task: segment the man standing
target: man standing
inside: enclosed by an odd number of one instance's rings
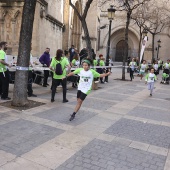
[[[70,58],[70,64],[72,62],[74,54],[75,54],[75,49],[73,44],[69,50]]]
[[[50,48],[46,48],[46,50],[42,56],[41,56],[39,60],[42,65],[43,63],[43,67],[49,67],[50,65],[50,56],[49,51],[50,53]],[[49,70],[44,70],[44,78],[43,87],[47,87],[47,85],[49,85],[47,82],[49,75]]]
[[[6,55],[5,51],[7,50],[7,42],[1,42],[0,45],[1,50],[0,51],[0,79],[1,89],[2,87],[1,92],[1,99],[4,100],[9,100],[12,98],[8,97],[9,83],[9,72],[7,68],[7,66],[9,67],[11,66],[7,63],[6,63],[5,59]]]
[[[33,65],[32,60],[32,55],[30,52],[30,60],[29,64],[28,79],[27,89],[28,93],[27,91],[28,95],[28,97],[37,97],[37,95],[33,94],[32,84],[33,82],[33,74],[32,69]],[[32,47],[31,45],[31,49],[32,51]]]

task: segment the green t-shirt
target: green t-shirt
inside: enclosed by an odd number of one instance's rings
[[[93,65],[96,66],[97,66],[97,60],[93,60]]]
[[[99,66],[105,66],[105,64],[103,60],[100,60]]]
[[[100,75],[100,74],[95,71],[96,70],[90,69],[87,71],[86,72],[83,68],[79,68],[75,70],[74,73],[74,74],[78,74],[80,77],[79,83],[78,86],[78,90],[79,90],[84,93],[88,95],[90,92],[92,87],[93,79],[101,76]]]
[[[0,50],[0,60],[4,60],[5,62],[5,59],[6,53],[2,50]],[[5,65],[1,63],[0,64],[0,72],[5,72],[7,70]]]
[[[55,70],[56,68],[56,64],[60,63],[63,71],[63,74],[61,75],[57,75],[55,72],[54,70],[53,73],[54,73],[53,76],[54,79],[63,79],[66,75],[66,68],[69,64],[68,60],[64,57],[62,57],[60,61],[56,60],[55,56],[54,58],[53,56],[52,61],[50,65],[50,67],[51,67]]]

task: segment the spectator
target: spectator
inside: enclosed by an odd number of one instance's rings
[[[49,51],[50,53],[50,48],[46,48],[45,52],[44,53],[40,58],[39,60],[40,62],[43,66],[44,67],[49,67],[50,65],[50,56]],[[43,87],[48,87],[46,86],[50,84],[47,83],[49,75],[49,70],[44,70],[44,76]]]
[[[6,55],[5,51],[6,51],[8,46],[7,43],[8,42],[1,42],[0,45],[1,50],[0,51],[0,76],[1,92],[1,99],[4,100],[9,100],[12,98],[8,97],[9,83],[9,72],[7,68],[7,67],[11,67],[10,66],[6,61]]]
[[[74,54],[75,54],[75,48],[73,44],[69,50],[70,58],[70,62],[72,62]]]

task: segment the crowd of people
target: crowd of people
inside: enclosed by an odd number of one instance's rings
[[[72,80],[72,87],[77,89],[77,103],[73,113],[70,118],[70,121],[74,119],[76,114],[80,108],[84,100],[91,90],[93,81],[96,80],[100,81],[100,83],[108,83],[108,76],[111,72],[111,67],[113,66],[113,62],[110,56],[108,63],[109,68],[106,69],[106,64],[105,59],[102,54],[99,55],[97,60],[94,50],[92,48],[92,53],[93,59],[88,57],[88,51],[85,47],[79,53],[77,49],[72,45],[70,49],[65,51],[58,49],[55,56],[51,58],[50,55],[50,48],[46,48],[44,52],[39,59],[39,61],[45,69],[44,68],[43,81],[42,87],[49,87],[48,78],[51,73],[52,78],[51,91],[51,102],[55,102],[55,96],[57,87],[61,84],[63,91],[63,103],[69,102],[66,96],[67,92],[67,82]],[[141,63],[133,58],[132,59],[128,58],[128,70],[130,73],[130,80],[132,81],[134,78],[134,72],[136,71],[141,81],[145,75],[145,81],[148,85],[148,89],[150,90],[150,96],[152,96],[153,91],[154,87],[154,83],[157,79],[156,75],[157,76],[160,72],[160,70],[163,70],[161,83],[169,83],[170,65],[170,60],[163,64],[163,62],[159,59],[152,64],[148,64],[144,59]],[[6,52],[8,45],[6,42],[1,42],[0,45],[0,94],[2,100],[8,100],[12,99],[8,96],[9,82],[10,77],[8,68],[12,66],[6,61]],[[28,82],[27,89],[28,97],[38,97],[33,92],[32,86],[33,80],[33,73],[32,66],[33,68],[32,56],[30,52],[30,60],[28,72]],[[94,66],[91,70],[90,66]]]
[[[134,72],[137,72],[137,74],[140,78],[140,81],[142,81],[142,79],[145,75],[145,83],[148,84],[148,90],[150,90],[150,96],[152,96],[153,91],[154,87],[154,83],[157,79],[158,80],[157,76],[160,72],[160,70],[163,70],[161,83],[165,84],[169,84],[170,65],[170,60],[168,59],[163,65],[163,61],[159,59],[154,61],[153,64],[147,64],[146,60],[143,60],[141,64],[137,63],[135,60],[135,58],[132,58],[131,62],[129,59],[129,65],[128,69],[130,73],[130,80],[132,81],[134,78]]]

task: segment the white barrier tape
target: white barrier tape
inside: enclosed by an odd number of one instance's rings
[[[129,66],[118,65],[116,66],[95,66],[89,67],[93,69],[102,68],[104,69],[109,68],[123,68],[121,67],[129,68]],[[29,67],[25,67],[17,66],[15,67],[11,67],[10,70],[16,70],[14,69],[18,70],[22,70],[26,71],[29,70]],[[47,70],[51,70],[47,67],[31,67],[32,70],[40,70],[42,71]],[[71,70],[75,70],[78,68],[71,68]],[[133,68],[137,68],[139,67],[135,67]]]
[[[29,67],[16,66],[16,70],[28,71],[29,69]]]

